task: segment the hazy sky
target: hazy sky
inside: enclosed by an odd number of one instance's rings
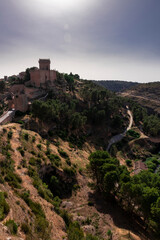
[[[26,0],[0,0],[0,76],[17,74],[21,71],[24,71],[27,67],[38,66],[38,58],[51,58],[51,68],[59,70],[61,72],[68,72],[78,73],[82,78],[91,79],[118,80],[137,81],[141,82],[156,81],[160,80],[160,0]]]

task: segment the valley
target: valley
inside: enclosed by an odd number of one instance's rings
[[[90,81],[80,79],[78,74],[62,74],[57,72],[56,78],[39,83],[34,79],[36,87],[31,80],[24,81],[18,78],[8,81],[6,91],[4,91],[4,105],[8,106],[1,117],[0,138],[0,168],[1,212],[0,239],[30,240],[34,239],[55,240],[123,240],[127,239],[142,240],[152,239],[159,240],[158,206],[160,195],[159,189],[160,175],[160,163],[159,118],[155,115],[149,115],[145,106],[132,100],[132,95],[123,93],[117,95],[106,89]],[[154,119],[154,128],[149,127]],[[9,118],[10,112],[14,114]],[[6,96],[12,92],[12,96]],[[45,69],[41,72],[49,71]]]

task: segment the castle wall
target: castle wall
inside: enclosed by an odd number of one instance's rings
[[[52,84],[56,79],[56,71],[52,70],[33,70],[35,71],[30,71],[31,80],[31,84],[36,87],[40,87],[44,86],[43,87],[47,85],[48,81],[52,86]]]
[[[31,84],[36,87],[40,87],[40,71],[38,70],[33,70],[31,71],[30,72]]]
[[[25,86],[22,84],[16,84],[12,86],[9,91],[12,93],[17,94],[25,91]]]
[[[50,73],[50,81],[55,81],[57,77],[56,75],[56,71],[55,70],[51,70]]]
[[[21,94],[16,96],[15,95],[14,100],[15,110],[18,110],[22,112],[26,112],[28,109],[28,100],[26,95],[25,94]]]
[[[50,71],[46,70],[39,70],[40,72],[40,84],[44,84],[48,81],[50,80]]]

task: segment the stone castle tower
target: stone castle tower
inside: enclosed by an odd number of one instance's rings
[[[31,70],[30,71],[31,84],[36,87],[46,88],[54,85],[54,81],[56,80],[56,71],[54,70],[50,70],[50,63],[51,63],[50,59],[39,59],[39,69],[35,69]]]
[[[51,64],[50,59],[39,59],[39,69],[42,70],[49,70],[50,72],[50,62]]]

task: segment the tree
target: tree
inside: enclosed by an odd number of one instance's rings
[[[151,214],[151,207],[157,200],[159,196],[158,190],[155,188],[145,187],[144,189],[143,187],[142,194],[141,208],[145,217],[145,219],[149,219],[149,218]]]
[[[104,190],[108,196],[109,194],[110,196],[111,192],[113,192],[115,189],[116,184],[118,181],[118,174],[116,170],[114,171],[110,171],[105,174],[104,179]]]
[[[5,81],[0,81],[0,91],[1,93],[4,92],[5,88],[5,84],[6,86]]]
[[[25,74],[24,81],[26,82],[30,80],[30,70],[31,69],[27,68]]]
[[[116,186],[116,182],[117,184],[119,180],[119,161],[116,159],[111,157],[108,152],[102,151],[97,151],[93,153],[92,153],[89,158],[90,162],[90,166],[97,181],[97,185],[100,190],[108,195],[112,193],[114,190]]]
[[[152,204],[151,208],[151,212],[153,220],[156,222],[157,228],[157,230],[160,226],[160,198],[159,196],[156,202]]]

